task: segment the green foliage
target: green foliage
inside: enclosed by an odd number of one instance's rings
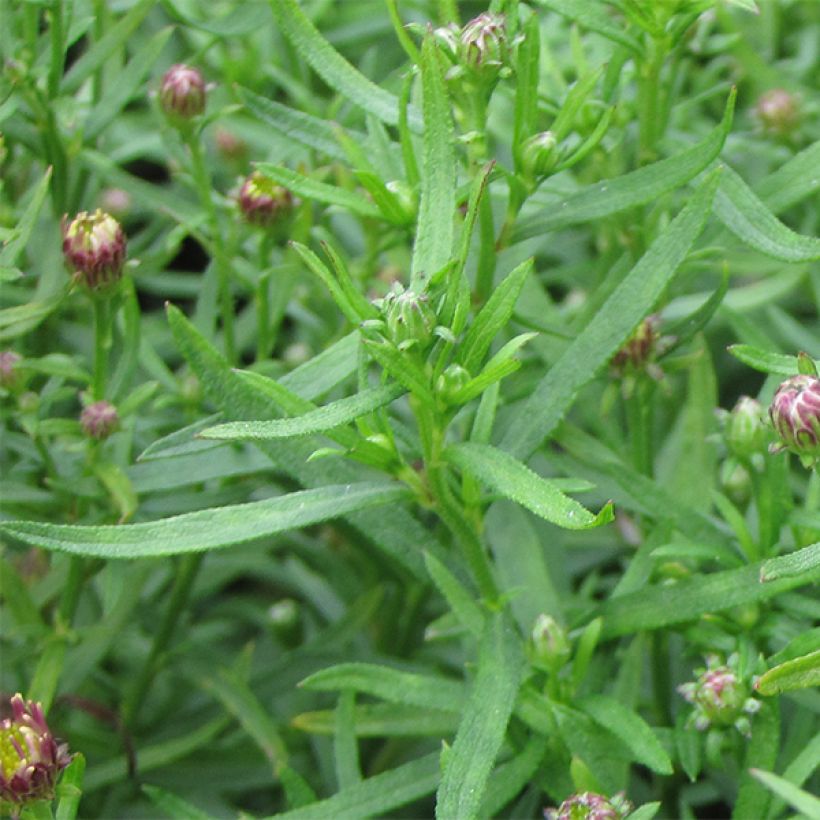
[[[616,0],[309,2],[286,0],[0,2],[0,534],[0,690],[40,700],[54,734],[76,754],[57,782],[53,802],[27,805],[20,816],[93,817],[540,817],[575,793],[626,794],[635,818],[817,814],[820,478],[781,448],[766,408],[783,378],[816,379],[820,353],[819,122],[816,92],[817,4],[809,0]],[[62,259],[61,220],[100,208],[118,219],[128,239],[123,278],[103,294],[80,289]],[[202,72],[206,111],[185,121],[166,121],[157,96],[165,70],[180,63]],[[248,221],[242,181],[255,172],[289,191],[272,225]],[[788,419],[813,453],[820,428],[812,390],[791,396]],[[726,414],[742,396],[760,430],[741,447]],[[705,667],[722,675],[710,710],[691,703],[693,687]],[[117,424],[96,438],[83,411],[101,400],[114,406]]]

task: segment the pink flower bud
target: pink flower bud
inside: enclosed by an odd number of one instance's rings
[[[28,802],[53,799],[55,786],[60,773],[71,761],[66,745],[59,745],[52,736],[39,703],[24,700],[20,694],[15,694],[10,701],[12,716],[0,721],[0,806],[10,804],[14,814]]]
[[[507,37],[504,16],[491,13],[483,13],[466,24],[461,31],[459,42],[459,52],[462,62],[474,70],[487,70],[488,65],[495,73],[503,66],[507,59]]]
[[[775,394],[769,409],[770,418],[780,440],[780,447],[775,446],[775,450],[786,449],[798,455],[805,466],[812,466],[820,456],[820,379],[803,374],[791,377],[782,383]]]
[[[66,214],[63,218],[63,251],[67,264],[75,271],[75,279],[91,290],[102,289],[118,281],[121,277],[126,254],[126,238],[118,222],[108,214],[99,209],[92,214],[84,211],[69,222]]]
[[[632,804],[620,793],[610,798],[591,792],[584,792],[570,797],[563,801],[557,809],[545,809],[544,814],[545,820],[620,820],[632,811]]]
[[[117,428],[119,420],[116,408],[109,402],[102,400],[88,405],[81,411],[80,422],[85,434],[91,438],[102,440],[111,435]]]
[[[0,387],[7,389],[11,389],[15,387],[19,380],[19,373],[17,366],[21,360],[21,356],[15,352],[10,350],[0,351]]]
[[[196,69],[183,64],[172,65],[163,77],[159,96],[162,109],[171,118],[186,120],[203,113],[206,102],[206,88],[204,79],[200,71]]]
[[[258,171],[254,171],[244,182],[238,196],[238,204],[247,221],[253,224],[261,226],[270,226],[290,214],[293,207],[293,197],[288,189],[278,184]]]
[[[757,116],[766,131],[777,136],[787,136],[795,130],[799,123],[800,115],[797,101],[794,95],[783,89],[773,89],[761,95],[757,103],[756,110]]]

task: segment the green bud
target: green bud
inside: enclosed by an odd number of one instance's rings
[[[466,24],[461,31],[458,46],[458,55],[461,63],[473,71],[481,73],[494,79],[508,60],[508,53],[506,27],[503,15],[483,13]]]
[[[763,409],[759,402],[747,396],[742,396],[738,401],[732,411],[725,417],[724,438],[727,448],[731,454],[740,459],[747,459],[756,453],[763,452],[766,446],[768,435],[768,428],[764,421]]]
[[[470,373],[463,367],[457,364],[450,364],[438,378],[436,385],[436,391],[447,404],[455,403],[454,398],[458,393],[471,379]]]
[[[534,661],[540,668],[554,672],[564,666],[571,656],[571,644],[566,631],[553,617],[542,613],[537,617],[532,633],[532,642],[534,653]]]
[[[416,345],[423,349],[430,343],[436,323],[436,315],[426,294],[407,290],[397,283],[389,294],[381,302],[388,338],[401,349],[406,349]]]
[[[554,134],[550,131],[545,131],[531,136],[524,142],[522,150],[522,168],[525,175],[531,179],[537,179],[548,175],[556,165],[558,159],[557,142]]]

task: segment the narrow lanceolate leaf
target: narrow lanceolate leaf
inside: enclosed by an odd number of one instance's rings
[[[29,521],[12,521],[0,523],[0,531],[25,543],[46,549],[102,558],[132,558],[171,555],[226,547],[317,523],[368,507],[396,502],[405,495],[405,491],[395,486],[360,483],[302,491],[266,500],[198,511],[156,521],[120,526],[89,526],[53,524]]]
[[[208,820],[210,815],[176,795],[162,788],[145,784],[142,789],[156,807],[172,820]]]
[[[26,208],[18,220],[17,225],[12,231],[10,237],[6,239],[0,252],[0,267],[6,267],[10,268],[14,266],[20,254],[27,244],[38,217],[49,188],[53,168],[48,167],[39,183],[34,190]]]
[[[792,659],[770,669],[759,678],[755,687],[760,694],[768,696],[792,690],[820,686],[820,649],[807,655]]]
[[[276,22],[299,53],[326,83],[353,103],[387,124],[396,125],[399,120],[399,107],[397,98],[375,84],[363,75],[340,54],[332,46],[320,33],[301,9],[297,0],[270,0]],[[422,128],[421,119],[417,112],[410,110],[408,120],[413,131],[421,132]]]
[[[428,553],[424,553],[425,563],[433,581],[446,600],[458,621],[476,637],[480,637],[483,628],[484,618],[483,612],[470,593],[458,579],[437,559]]]
[[[305,679],[300,685],[306,689],[317,691],[339,691],[347,689],[373,696],[391,702],[449,711],[459,712],[463,706],[464,690],[459,682],[439,676],[411,673],[373,664],[359,663],[345,663],[319,671]]]
[[[520,220],[514,233],[513,241],[518,241],[547,232],[607,216],[637,205],[645,204],[687,183],[704,170],[719,155],[731,126],[735,96],[734,91],[729,99],[723,121],[708,137],[685,151],[614,179],[606,180],[587,187],[561,201],[542,203],[539,213]],[[534,201],[540,199],[536,194]]]
[[[780,260],[791,262],[804,262],[820,259],[820,239],[797,234],[777,219],[774,215],[737,174],[730,167],[724,167],[720,185],[714,203],[715,214],[731,232],[744,242],[759,251]]]
[[[482,361],[494,338],[507,323],[514,309],[516,302],[527,277],[532,270],[533,260],[529,259],[516,267],[500,284],[494,291],[471,325],[459,349],[459,361],[470,372],[476,372]]]
[[[802,575],[782,578],[763,584],[758,581],[763,562],[759,562],[742,568],[709,574],[698,574],[670,585],[644,587],[640,590],[610,599],[601,606],[599,613],[604,618],[603,637],[609,638],[649,629],[656,629],[698,618],[707,613],[723,611],[738,606],[769,599],[784,591],[810,582],[812,578]]]
[[[336,137],[336,129],[342,128],[337,124],[331,124],[327,121],[261,96],[244,87],[237,87],[237,92],[252,114],[284,136],[310,147],[329,157],[339,160],[346,160],[346,155]],[[360,133],[348,133],[349,137],[359,143],[365,140],[365,135]]]
[[[301,197],[330,205],[334,205],[361,216],[373,218],[381,218],[381,211],[371,202],[360,195],[333,185],[321,182],[284,167],[271,163],[261,162],[256,164],[257,169],[277,183],[287,188],[295,194]]]
[[[802,816],[808,818],[820,817],[820,799],[783,778],[769,772],[753,768],[750,773],[768,788],[786,802]]]
[[[509,422],[508,431],[502,442],[502,447],[520,457],[528,456],[555,428],[574,401],[578,391],[611,359],[635,327],[651,312],[706,223],[719,177],[714,173],[702,185],[684,208],[615,289],[599,311],[570,345]]]
[[[797,357],[771,352],[746,344],[736,344],[728,347],[728,351],[740,361],[750,367],[761,372],[784,376],[792,376],[798,373]]]
[[[388,404],[405,392],[403,387],[394,384],[389,386],[369,388],[353,396],[333,402],[297,417],[267,421],[234,422],[210,427],[198,434],[202,438],[240,440],[266,440],[308,435],[323,432],[349,423],[362,416]]]
[[[805,198],[820,190],[820,176],[815,172],[820,165],[820,139],[795,156],[776,171],[766,177],[756,188],[757,193],[761,199],[774,214],[780,213]]]
[[[771,559],[764,562],[760,571],[760,582],[767,583],[781,578],[802,577],[807,581],[816,578],[820,578],[820,543],[815,543],[788,554]],[[820,530],[820,515],[804,513],[801,517],[801,523]]]
[[[292,811],[275,815],[276,820],[352,820],[360,820],[375,816],[389,816],[393,810],[433,793],[438,783],[440,775],[438,753],[434,753],[372,777],[340,791],[332,797]]]
[[[418,285],[422,276],[430,277],[448,262],[453,253],[454,221],[456,189],[456,163],[452,117],[439,54],[433,38],[429,35],[423,43],[421,64],[424,120],[423,147],[423,161],[419,213],[411,267],[412,275],[411,282]]]
[[[659,774],[672,774],[673,769],[670,758],[648,724],[635,712],[621,704],[617,699],[603,695],[591,695],[582,699],[577,705],[596,722],[613,733],[630,749],[636,760]]]
[[[489,445],[468,442],[452,446],[445,451],[445,458],[463,470],[471,473],[498,493],[520,504],[546,520],[568,529],[585,529],[602,525],[613,519],[612,505],[605,506],[597,516],[558,489],[554,482],[539,476],[525,465],[507,453]]]
[[[444,761],[444,771],[437,795],[436,816],[440,820],[470,820],[478,815],[491,770],[505,737],[507,725],[517,696],[522,668],[519,640],[503,612],[497,612],[487,619],[479,650],[478,669],[454,742]]]

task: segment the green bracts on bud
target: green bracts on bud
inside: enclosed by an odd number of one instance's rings
[[[521,156],[523,173],[529,179],[536,180],[548,175],[557,164],[559,157],[556,138],[550,130],[533,135],[524,142]]]
[[[532,632],[533,662],[541,668],[553,674],[560,670],[571,657],[571,644],[566,631],[553,617],[542,613],[537,618]]]
[[[740,459],[748,459],[756,453],[762,453],[765,449],[768,437],[768,429],[764,420],[763,409],[758,401],[747,396],[742,396],[738,401],[732,411],[724,416],[724,438],[727,448],[732,455]]]
[[[396,346],[403,350],[416,346],[424,350],[431,340],[436,323],[436,315],[426,294],[407,290],[397,283],[386,297],[379,301],[388,337]]]

